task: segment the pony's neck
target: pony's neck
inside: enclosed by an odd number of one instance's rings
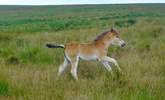
[[[111,34],[110,31],[105,31],[107,32],[104,32],[96,37],[93,42],[94,44],[99,45],[99,47],[103,48],[104,49],[108,49],[110,45],[111,38],[109,38],[109,34]]]
[[[103,38],[96,41],[93,41],[94,44],[98,45],[102,48],[108,50],[108,49],[110,45],[110,40],[109,40],[105,38],[106,39]]]

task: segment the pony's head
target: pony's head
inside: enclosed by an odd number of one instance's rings
[[[118,45],[122,47],[124,47],[126,44],[123,40],[119,38],[120,33],[116,30],[116,29],[112,28],[109,30],[104,32],[98,36],[94,39],[94,42],[98,42],[103,41],[107,44],[110,45]]]
[[[117,45],[121,47],[123,47],[127,44],[123,41],[125,40],[120,39],[119,35],[121,34],[116,30],[117,29],[111,28],[109,32],[110,33],[106,35],[109,35],[107,36],[109,39],[111,45]]]

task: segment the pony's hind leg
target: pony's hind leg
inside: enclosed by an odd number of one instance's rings
[[[60,76],[64,71],[67,67],[68,63],[68,61],[66,57],[64,57],[64,61],[63,64],[60,65],[58,72],[58,76]]]
[[[75,60],[73,59],[72,58],[71,65],[71,73],[74,79],[77,80],[78,80],[77,71],[78,64],[79,58],[78,56]]]

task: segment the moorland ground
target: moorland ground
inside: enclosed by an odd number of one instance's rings
[[[165,4],[131,4],[129,5],[86,5],[64,6],[0,6],[0,99],[3,100],[80,100],[163,100],[165,97],[165,33]],[[44,46],[48,42],[63,44],[73,41],[82,42],[87,42],[91,41],[100,33],[112,27],[117,28],[121,34],[121,38],[127,42],[127,46],[124,48],[120,48],[116,46],[110,46],[108,55],[115,58],[117,60],[123,71],[123,75],[120,75],[116,70],[115,66],[111,66],[116,73],[113,79],[111,75],[99,62],[93,61],[80,61],[78,69],[78,73],[79,81],[75,82],[70,75],[70,65],[62,77],[57,78],[57,73],[58,67],[63,61],[63,49],[49,49]]]

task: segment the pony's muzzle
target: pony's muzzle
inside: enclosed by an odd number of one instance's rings
[[[126,43],[123,43],[122,42],[121,47],[125,47]]]

